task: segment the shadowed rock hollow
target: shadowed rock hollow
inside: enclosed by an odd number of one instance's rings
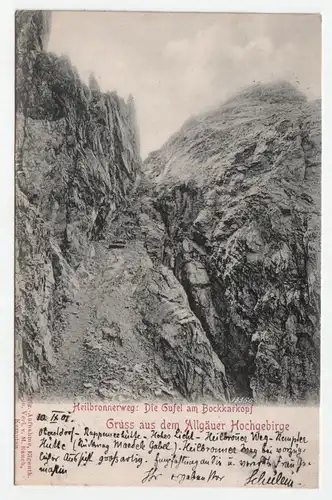
[[[139,135],[133,98],[126,103],[115,93],[101,93],[93,76],[86,86],[68,59],[45,51],[51,19],[43,13],[30,11],[17,14],[16,205],[16,377],[19,394],[32,393],[35,398],[102,399],[172,399],[225,401],[235,396],[251,397],[258,403],[317,401],[319,390],[320,115],[320,102],[308,103],[305,97],[286,82],[249,87],[212,111],[188,120],[159,151],[152,153],[142,165],[139,153]]]

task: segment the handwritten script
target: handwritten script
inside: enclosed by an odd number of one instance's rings
[[[17,451],[16,470],[18,475],[26,485],[31,477],[34,484],[120,484],[160,486],[240,486],[244,487],[261,486],[292,488],[310,486],[317,481],[317,435],[307,425],[302,428],[291,410],[282,413],[254,408],[251,404],[219,405],[150,404],[132,405],[123,404],[95,405],[88,403],[57,407],[50,405],[34,405],[24,403],[16,422],[15,442]],[[26,436],[30,432],[30,447]],[[296,409],[300,412],[308,409]]]

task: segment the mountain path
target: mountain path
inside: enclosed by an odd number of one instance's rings
[[[97,242],[95,246],[95,252],[77,274],[80,290],[65,311],[66,327],[62,335],[62,341],[55,356],[55,362],[51,375],[53,381],[61,380],[61,384],[53,383],[52,392],[55,399],[66,399],[71,395],[89,400],[112,399],[121,400],[138,398],[142,394],[154,394],[158,389],[158,381],[155,373],[151,373],[149,366],[153,366],[141,329],[144,329],[139,315],[136,311],[133,296],[137,282],[142,278],[148,257],[141,242],[130,242],[125,248],[108,250],[105,244]]]

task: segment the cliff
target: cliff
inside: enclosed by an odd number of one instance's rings
[[[50,28],[50,15],[44,12],[17,12],[16,39],[17,62],[16,83],[16,178],[17,184],[16,199],[17,215],[16,238],[17,261],[16,304],[16,336],[23,353],[17,368],[20,376],[21,383],[36,388],[43,374],[47,377],[48,365],[53,359],[54,337],[61,335],[59,329],[63,319],[61,310],[74,294],[78,286],[75,277],[75,270],[90,251],[91,243],[96,239],[108,215],[126,203],[126,197],[134,185],[140,166],[139,154],[136,143],[134,125],[131,121],[131,108],[113,93],[104,94],[90,89],[81,82],[77,73],[68,60],[45,51]]]
[[[16,323],[16,380],[19,394],[33,393],[34,397],[127,398],[186,397],[190,399],[209,396],[223,400],[227,391],[223,365],[213,351],[198,320],[191,312],[185,292],[172,273],[157,259],[151,260],[146,248],[146,233],[153,248],[151,257],[159,252],[164,228],[154,211],[141,226],[137,217],[144,207],[137,191],[142,176],[135,106],[131,95],[126,104],[115,92],[102,93],[92,74],[88,87],[83,83],[69,60],[46,51],[51,19],[43,12],[17,12],[16,27],[16,51],[17,59],[16,82]]]
[[[320,102],[308,103],[302,94],[284,81],[271,85],[259,84],[244,90],[214,111],[191,119],[158,151],[151,154],[145,163],[145,170],[159,194],[154,204],[161,214],[167,230],[167,239],[164,259],[186,291],[191,309],[199,319],[215,351],[226,367],[227,378],[233,393],[253,397],[257,403],[285,403],[317,400],[319,392],[320,226]]]

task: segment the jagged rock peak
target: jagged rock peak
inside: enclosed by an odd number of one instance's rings
[[[98,82],[96,78],[94,73],[92,72],[89,77],[89,87],[92,92],[100,92],[100,87]]]

